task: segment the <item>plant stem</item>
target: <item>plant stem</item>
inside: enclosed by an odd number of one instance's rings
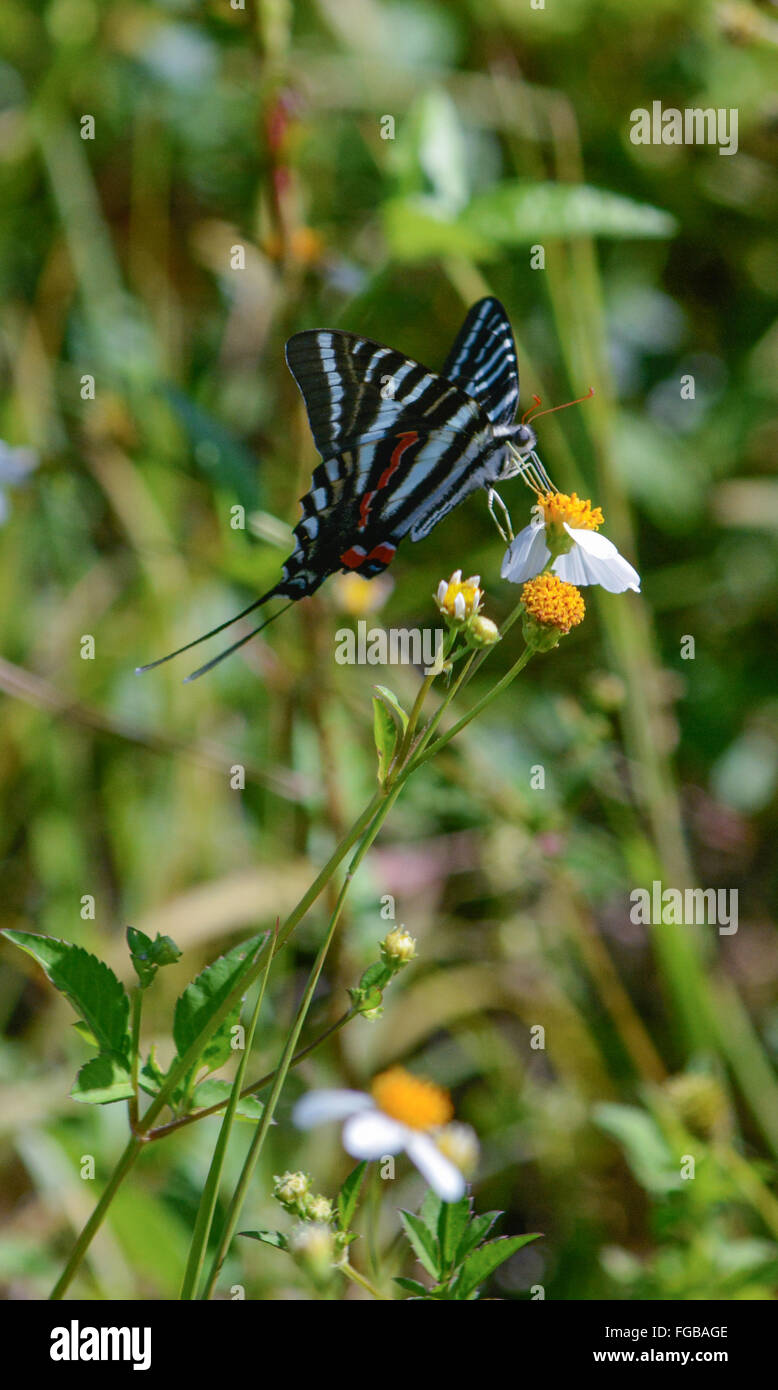
[[[121,1184],[131,1169],[144,1145],[144,1139],[132,1133],[125,1149],[122,1154],[100,1199],[82,1230],[64,1269],[50,1295],[51,1300],[61,1299],[82,1262],[88,1246],[104,1220],[113,1199]]]
[[[382,1301],[391,1301],[374,1286],[365,1276],[360,1273],[349,1263],[345,1262],[337,1267],[345,1276],[366,1290],[374,1299]]]
[[[274,941],[268,954],[268,959],[244,1043],[244,1047],[232,1086],[229,1099],[212,1157],[206,1182],[200,1202],[180,1295],[182,1302],[194,1299],[201,1274],[218,1195],[219,1186],[225,1158],[240,1095],[241,1088],[273,960]]]
[[[326,935],[308,979],[305,992],[287,1039],[275,1076],[273,1086],[260,1122],[253,1138],[225,1220],[225,1224],[202,1297],[207,1300],[211,1294],[236,1228],[247,1189],[270,1127],[281,1092],[291,1065],[292,1058],[338,923],[348,890],[358,867],[375,838],[399,791],[399,787],[382,794],[383,802],[373,820],[367,828],[350,864],[339,893]]]
[[[229,1103],[229,1097],[208,1107],[178,1118],[149,1132],[146,1137],[149,1142],[163,1138],[173,1132],[224,1110]],[[293,1057],[290,1066],[290,1070],[338,1031],[358,1013],[356,1009],[349,1008],[334,1022]],[[253,1095],[267,1087],[273,1081],[277,1070],[272,1070],[242,1089],[238,1099]]]

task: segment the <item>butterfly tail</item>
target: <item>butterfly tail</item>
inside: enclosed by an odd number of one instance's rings
[[[240,612],[212,629],[164,656],[145,665],[136,668],[136,674],[141,674],[154,669],[189,650],[221,632],[260,607],[274,597],[283,595],[284,589],[284,580],[279,584],[275,586]],[[226,655],[249,638],[245,637],[221,655]],[[248,637],[254,635],[272,619],[268,619]],[[288,605],[274,616],[279,616]],[[201,674],[202,670],[210,668],[202,668],[197,674]]]

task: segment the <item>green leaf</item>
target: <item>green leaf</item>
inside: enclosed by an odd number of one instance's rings
[[[529,245],[544,239],[582,236],[615,238],[666,237],[674,233],[675,220],[664,211],[609,191],[582,184],[546,183],[512,181],[499,184],[476,196],[460,216],[459,223],[474,235],[507,245]]]
[[[628,1163],[638,1181],[646,1191],[659,1195],[681,1189],[684,1185],[677,1163],[658,1125],[649,1114],[637,1107],[612,1103],[603,1103],[595,1107],[593,1114],[594,1122],[617,1141],[623,1149]]]
[[[139,929],[127,927],[127,941],[132,961],[139,979],[141,988],[146,988],[152,981],[159,967],[175,963],[181,956],[181,951],[171,937],[158,934],[153,941]]]
[[[102,1053],[87,1062],[79,1071],[70,1093],[75,1101],[92,1104],[105,1104],[130,1099],[134,1095],[131,1073],[123,1061],[108,1053]]]
[[[400,1218],[404,1227],[409,1241],[420,1262],[430,1275],[436,1280],[440,1279],[439,1258],[436,1240],[422,1220],[411,1213],[400,1211]]]
[[[258,1230],[254,1231],[240,1231],[237,1235],[256,1240],[279,1249],[285,1250],[288,1248],[287,1239],[283,1233],[279,1231],[267,1230]]]
[[[256,951],[264,939],[264,935],[254,937],[234,948],[205,968],[187,987],[176,1003],[174,1017],[173,1034],[178,1056],[183,1056],[236,986],[252,965]],[[232,1055],[230,1030],[239,1016],[239,1007],[222,1022],[216,1033],[207,1043],[191,1071],[196,1072],[204,1065],[213,1071]]]
[[[74,1031],[86,1042],[91,1046],[99,1047],[98,1041],[90,1027],[81,1019],[72,1025]]]
[[[394,1282],[402,1288],[417,1297],[427,1299],[429,1291],[419,1282],[410,1278],[398,1276],[394,1278]]]
[[[388,709],[396,715],[404,732],[407,727],[408,723],[408,716],[400,704],[396,695],[387,687],[380,685],[375,685],[374,689],[377,693],[377,697],[386,705]]]
[[[130,1050],[129,1017],[129,998],[114,972],[103,962],[77,945],[45,936],[7,929],[2,934],[30,955],[41,965],[52,984],[65,994],[92,1034],[101,1050],[129,1059]]]
[[[208,1078],[197,1085],[192,1096],[192,1108],[207,1108],[228,1100],[232,1089],[232,1082],[216,1078]],[[250,1095],[239,1099],[237,1106],[237,1114],[244,1118],[254,1120],[260,1119],[264,1111],[264,1103]]]
[[[468,1299],[485,1280],[507,1259],[526,1244],[539,1238],[539,1233],[531,1233],[526,1235],[511,1237],[502,1237],[487,1243],[471,1253],[465,1261],[454,1286],[454,1291],[457,1299]]]
[[[496,1211],[472,1217],[465,1230],[457,1247],[454,1259],[454,1266],[458,1267],[469,1253],[486,1238],[503,1212]]]
[[[438,1238],[442,1270],[449,1270],[452,1266],[459,1243],[468,1225],[471,1212],[471,1198],[466,1194],[459,1201],[450,1203],[442,1202],[438,1222]]]
[[[419,1215],[435,1241],[437,1237],[440,1213],[444,1204],[432,1188],[428,1188],[422,1203]]]
[[[342,1232],[348,1231],[355,1214],[360,1191],[367,1167],[367,1161],[359,1163],[346,1178],[337,1195],[337,1205],[339,1216],[339,1225]]]
[[[393,257],[399,261],[411,262],[444,256],[459,256],[480,261],[493,259],[497,253],[494,243],[459,219],[452,218],[447,210],[431,199],[418,196],[391,198],[384,202],[381,211],[384,234]]]
[[[375,744],[378,755],[378,781],[383,785],[397,742],[397,727],[391,713],[387,709],[382,700],[373,696],[373,723]]]

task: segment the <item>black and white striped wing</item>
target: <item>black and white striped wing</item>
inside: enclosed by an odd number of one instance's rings
[[[286,344],[286,359],[303,397],[316,448],[325,460],[360,445],[406,429],[422,431],[441,430],[452,434],[477,428],[482,417],[478,405],[462,387],[448,381],[400,353],[371,340],[344,332],[315,330],[297,333]]]
[[[490,297],[477,302],[468,313],[447,359],[441,374],[447,380],[456,384],[481,406],[493,424],[508,425],[513,422],[519,399],[519,378],[517,356],[511,327],[505,309],[497,299]]]

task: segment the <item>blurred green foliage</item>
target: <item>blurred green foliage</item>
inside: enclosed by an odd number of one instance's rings
[[[469,303],[486,291],[503,299],[516,330],[524,393],[554,404],[597,388],[594,401],[539,424],[541,458],[557,483],[604,506],[607,532],[644,574],[644,597],[590,594],[587,620],[407,790],[357,881],[308,1034],[336,1018],[385,929],[379,899],[390,893],[420,950],[375,1023],[359,1018],[293,1076],[243,1224],[272,1224],[271,1173],[305,1165],[332,1192],[350,1168],[333,1132],[302,1142],[288,1122],[289,1103],[305,1084],[365,1084],[378,1067],[398,1059],[452,1087],[459,1114],[482,1138],[476,1209],[505,1209],[502,1232],[545,1232],[494,1275],[494,1294],[519,1299],[541,1284],[550,1298],[770,1298],[776,1290],[778,959],[774,927],[778,702],[775,691],[778,495],[774,474],[778,369],[775,19],[769,5],[572,0],[537,10],[518,0],[246,0],[157,0],[4,0],[0,76],[1,457],[0,766],[4,925],[76,940],[130,978],[123,927],[170,934],[185,952],[149,992],[143,1035],[171,1060],[163,1020],[195,968],[287,911],[374,787],[371,682],[385,680],[408,707],[417,675],[334,664],[334,632],[360,615],[389,627],[432,624],[434,588],[456,567],[481,574],[490,616],[504,618],[517,596],[499,577],[502,550],[481,500],[473,497],[419,546],[403,546],[388,584],[363,595],[336,581],[203,681],[183,687],[181,662],[137,680],[132,669],[222,620],[275,581],[316,455],[282,350],[289,333],[311,325],[356,329],[439,367]],[[0,1278],[15,1297],[44,1294],[125,1140],[124,1106],[84,1109],[67,1098],[73,1072],[88,1055],[65,1005],[8,945],[0,977],[3,1199]],[[76,1287],[83,1296],[175,1297],[218,1121],[209,1120],[144,1153]],[[654,879],[739,890],[739,933],[630,924],[629,891]],[[630,144],[629,112],[653,103],[739,108],[739,151]],[[273,1066],[327,917],[322,900],[277,959],[249,1076]],[[388,1190],[371,1178],[355,1258],[415,1278],[420,1270],[396,1242],[399,1206],[416,1209],[421,1181],[409,1168]],[[304,1287],[290,1262],[252,1242],[237,1242],[221,1283],[245,1282],[249,1297],[294,1298]],[[469,700],[515,658],[516,634],[493,651]],[[504,491],[518,530],[532,500],[518,480]],[[241,1124],[224,1175],[228,1195],[248,1140]],[[96,1155],[97,1183],[79,1178],[80,1158]],[[230,767],[246,766],[246,790],[230,788]],[[693,1182],[677,1178],[686,1154],[697,1161]],[[531,790],[530,770],[546,767],[545,792]],[[234,245],[246,247],[246,269],[230,268]],[[246,530],[230,526],[235,505],[247,508]],[[83,635],[95,637],[95,659],[81,660]],[[546,1028],[545,1050],[529,1045],[535,1024]]]

